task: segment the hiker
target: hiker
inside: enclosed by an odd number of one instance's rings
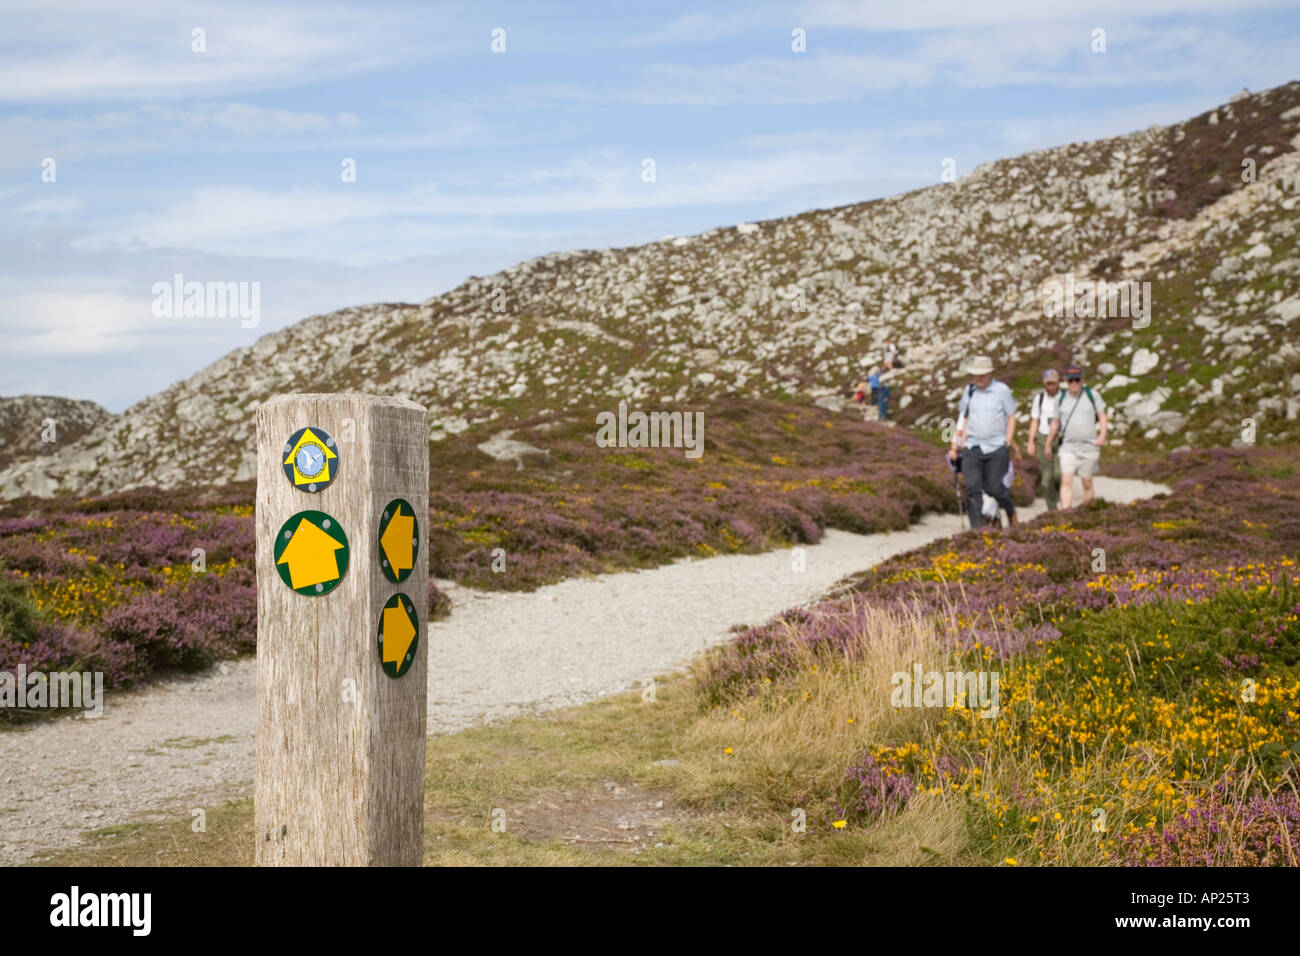
[[[1065,509],[1072,507],[1074,475],[1079,474],[1083,485],[1083,504],[1091,503],[1094,495],[1093,482],[1108,427],[1107,408],[1100,394],[1083,384],[1083,375],[1080,366],[1072,365],[1065,370],[1067,390],[1058,393],[1056,416],[1052,422],[1048,437],[1049,443],[1055,442],[1061,474],[1060,493],[1060,508]]]
[[[966,508],[972,529],[985,525],[982,495],[991,496],[1007,513],[1010,526],[1018,523],[1013,500],[1004,481],[1013,454],[1020,456],[1014,441],[1016,406],[1009,387],[993,377],[993,363],[986,355],[972,358],[967,368],[974,381],[963,390],[956,431],[949,454],[950,461],[961,459],[961,472],[967,489]]]
[[[988,495],[983,495],[981,490],[982,500],[982,513],[989,522],[1001,526],[1000,515],[1001,506],[997,499]],[[1009,461],[1006,474],[1003,479],[1003,484],[1009,495],[1014,481],[1014,464]]]
[[[872,366],[871,371],[868,377],[871,393],[871,404],[878,409],[879,405],[880,375],[880,368]]]
[[[877,381],[879,389],[878,396],[879,421],[889,421],[889,405],[891,394],[891,387],[889,383],[894,374],[892,360],[886,357],[884,369],[877,372]]]
[[[1001,527],[1002,524],[1000,520],[1001,506],[997,498],[983,493],[982,488],[980,492],[981,500],[981,512],[988,521]],[[1014,463],[1008,460],[1006,472],[1002,482],[1009,495],[1010,494],[1014,481]],[[965,416],[958,418],[957,427],[961,427]],[[959,470],[959,465],[955,462],[951,462],[955,470]]]
[[[1060,377],[1056,369],[1047,369],[1043,374],[1043,389],[1036,393],[1032,402],[1027,446],[1028,454],[1037,458],[1040,466],[1039,493],[1043,496],[1048,510],[1057,510],[1060,505],[1060,485],[1061,481],[1060,460],[1048,439],[1050,424],[1056,416]],[[1036,444],[1041,435],[1041,446]]]
[[[866,393],[869,387],[868,383],[866,379],[860,378],[854,388],[855,393],[854,398],[855,403],[862,405],[865,401],[866,397]]]
[[[899,359],[899,354],[897,346],[891,342],[884,343],[884,361],[886,365],[892,368],[902,368],[903,364]]]

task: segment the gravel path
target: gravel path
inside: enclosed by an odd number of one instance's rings
[[[758,624],[785,609],[815,600],[840,578],[960,529],[955,515],[929,515],[905,531],[865,536],[829,530],[820,544],[804,547],[806,571],[793,571],[791,550],[683,561],[654,569],[570,580],[526,594],[478,592],[448,584],[453,616],[430,626],[429,733],[445,733],[522,714],[568,706],[627,689],[682,665],[708,647],[727,641],[734,625]],[[87,830],[160,816],[189,818],[191,809],[211,807],[251,791],[256,710],[256,665],[249,659],[223,664],[204,675],[163,680],[137,691],[107,695],[101,719],[63,718],[0,734],[0,865],[21,862],[43,851],[77,845]],[[1147,482],[1097,478],[1098,495],[1123,503],[1169,490]],[[1026,519],[1042,511],[1038,505],[1020,512]]]

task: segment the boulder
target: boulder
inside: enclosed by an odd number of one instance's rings
[[[1147,396],[1140,392],[1136,392],[1129,395],[1122,404],[1125,415],[1136,422],[1152,421],[1170,396],[1171,390],[1167,387],[1160,385]]]
[[[544,450],[511,438],[513,430],[505,430],[493,436],[488,441],[481,443],[476,446],[478,450],[497,460],[507,461],[520,459],[528,454],[549,454]]]
[[[1130,366],[1130,376],[1139,377],[1151,372],[1159,363],[1159,355],[1145,348],[1139,348],[1132,355]]]
[[[1275,314],[1284,322],[1291,322],[1300,317],[1300,298],[1292,298],[1282,301],[1270,306],[1269,311]]]

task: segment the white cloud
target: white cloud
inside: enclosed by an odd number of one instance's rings
[[[877,148],[890,141],[940,136],[957,124],[930,121],[922,123],[908,123],[892,128],[855,129],[851,128],[831,129],[822,128],[774,133],[754,134],[740,139],[740,145],[746,148],[760,150],[783,149],[800,149],[815,145],[819,148]]]
[[[138,300],[113,292],[43,292],[10,293],[0,298],[0,326],[6,341],[6,351],[14,355],[47,355],[92,354],[122,350],[133,346],[157,324],[150,312],[148,300]]]
[[[659,28],[643,32],[633,32],[622,40],[621,45],[629,47],[663,45],[679,45],[712,41],[753,31],[756,19],[756,10],[748,4],[745,10],[731,14],[705,13],[691,13],[680,16]]]
[[[478,242],[531,237],[547,226],[507,227],[498,224],[519,217],[546,217],[679,207],[704,207],[814,195],[823,187],[852,187],[858,194],[877,195],[917,184],[911,175],[899,175],[900,163],[885,160],[863,139],[828,143],[811,134],[793,148],[754,156],[682,163],[660,159],[654,184],[641,181],[641,159],[605,149],[579,155],[560,165],[503,181],[498,177],[449,190],[437,184],[422,184],[401,192],[354,191],[345,186],[322,190],[297,189],[286,191],[244,187],[213,186],[198,189],[162,210],[117,220],[73,243],[81,251],[137,246],[190,248],[216,253],[278,254],[283,249],[353,264],[373,259],[377,248],[392,248],[397,230],[443,244],[460,240]]]
[[[337,134],[351,136],[365,125],[357,115],[343,112],[333,115],[266,108],[236,102],[223,104],[206,104],[185,108],[157,105],[79,115],[17,114],[0,118],[0,169],[36,168],[45,156],[60,160],[112,155],[127,155],[175,148],[185,137],[228,140],[235,137],[261,145],[300,141],[304,134]]]
[[[153,99],[297,85],[314,80],[331,80],[387,67],[404,60],[442,54],[464,43],[464,39],[437,31],[438,21],[369,5],[363,10],[340,4],[290,4],[266,2],[199,2],[180,6],[160,0],[138,0],[128,5],[72,0],[42,0],[41,4],[13,6],[5,13],[6,40],[0,40],[0,100],[36,101],[123,98]],[[204,29],[206,52],[193,52],[192,30]]]
[[[84,206],[84,202],[81,198],[74,196],[57,195],[38,198],[25,203],[17,209],[18,214],[39,216],[52,215],[63,215],[80,210]]]
[[[1284,0],[1144,0],[1139,4],[1126,0],[984,0],[911,0],[905,3],[864,3],[847,0],[821,0],[804,4],[795,16],[804,26],[854,28],[873,31],[923,31],[973,29],[1004,26],[1018,28],[1037,24],[1071,22],[1104,27],[1110,21],[1193,15],[1225,16],[1251,9],[1284,8],[1291,5]]]
[[[1014,86],[1080,89],[1108,87],[1144,90],[1159,84],[1218,90],[1226,83],[1248,84],[1261,76],[1280,83],[1275,74],[1284,64],[1300,62],[1300,39],[1284,35],[1246,40],[1217,27],[1201,25],[1152,26],[1129,14],[1107,19],[1107,51],[1101,54],[1092,51],[1091,18],[1068,23],[1040,15],[1011,25],[994,16],[969,27],[973,14],[953,21],[937,19],[890,45],[891,53],[822,52],[810,41],[809,52],[720,63],[656,63],[637,69],[632,83],[592,85],[550,84],[533,91],[544,101],[629,102],[643,105],[810,104],[842,102],[899,89],[946,87],[978,89]],[[984,9],[980,4],[966,4],[976,11]]]

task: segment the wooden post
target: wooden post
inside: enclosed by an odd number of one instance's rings
[[[418,865],[422,864],[427,675],[427,596],[428,434],[426,409],[410,401],[352,393],[286,395],[265,402],[257,410],[256,562],[258,589],[258,710],[255,796],[256,858],[258,865]],[[386,569],[382,562],[395,544],[403,548],[410,536],[410,549]],[[380,622],[387,623],[389,653],[380,653]],[[398,498],[408,503],[415,523],[407,523],[406,507],[389,507]],[[409,575],[396,584],[388,578],[393,571]],[[381,526],[394,526],[381,544]]]

